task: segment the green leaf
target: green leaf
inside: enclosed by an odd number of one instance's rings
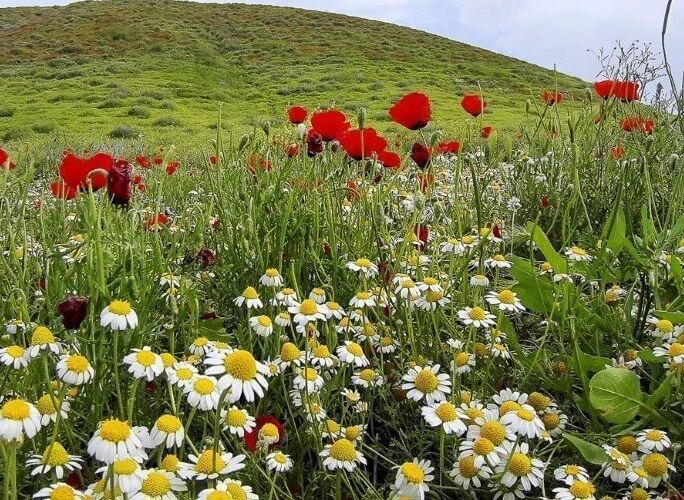
[[[536,312],[547,314],[551,311],[553,302],[553,295],[554,285],[547,279],[542,279],[536,275],[535,270],[531,264],[526,260],[518,257],[512,257],[513,266],[511,270],[511,274],[517,283],[511,288],[517,294],[524,306]]]
[[[624,211],[621,205],[617,205],[603,229],[602,236],[606,248],[611,250],[615,255],[619,254],[624,244],[626,232],[626,224]]]
[[[634,419],[643,404],[643,396],[637,375],[629,370],[616,368],[607,368],[594,375],[589,384],[589,399],[591,404],[607,422],[617,424],[627,423]]]
[[[655,356],[651,350],[642,350],[638,352],[638,357],[644,361],[648,363],[655,364],[663,364],[666,358],[660,357]]]
[[[661,319],[665,319],[670,321],[674,324],[684,324],[684,312],[673,312],[660,310],[656,310],[654,314],[657,317]]]
[[[597,465],[601,465],[610,459],[609,458],[605,451],[599,446],[584,440],[574,435],[564,431],[563,438],[572,444],[580,453],[584,459],[590,463]]]
[[[655,241],[657,233],[654,223],[653,223],[649,214],[648,208],[646,205],[642,205],[641,214],[641,221],[643,240],[645,246],[650,247]]]
[[[648,407],[656,409],[669,393],[671,389],[672,379],[671,375],[667,375],[656,390],[651,394],[647,397],[645,403]]]
[[[529,222],[527,225],[527,229],[531,236],[531,238],[542,253],[547,261],[551,264],[555,273],[568,273],[568,268],[566,259],[558,253],[548,239],[544,231],[537,225],[535,223]]]
[[[674,280],[676,286],[680,294],[682,293],[681,287],[684,279],[684,275],[681,262],[678,257],[673,255],[670,261],[670,271]]]
[[[578,349],[577,356],[581,365],[582,366],[575,366],[576,369],[585,372],[592,372],[594,373],[599,372],[605,369],[606,365],[611,365],[611,361],[608,357],[603,357],[587,354]],[[574,362],[574,357],[569,359],[573,365],[578,364]]]

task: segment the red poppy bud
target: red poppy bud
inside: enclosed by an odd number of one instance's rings
[[[216,165],[218,162],[218,158],[216,154],[212,154],[209,159],[211,164],[214,165]]]
[[[555,91],[547,90],[543,93],[542,97],[544,101],[548,106],[552,106],[558,104],[564,100],[565,96],[563,93]]]
[[[323,152],[324,148],[324,142],[321,134],[317,132],[312,129],[311,128],[307,134],[307,140],[306,138],[307,146],[307,153],[309,157],[312,157]]]
[[[0,148],[0,168],[12,170],[12,169],[16,168],[16,166],[11,160],[11,159],[9,155],[4,149]]]
[[[428,243],[429,235],[429,230],[426,225],[419,224],[414,225],[414,233],[418,238],[421,243],[419,249],[422,251],[424,251]]]
[[[69,296],[57,305],[58,312],[61,317],[65,329],[75,329],[79,328],[87,313],[89,302],[89,298],[78,296]]]
[[[501,231],[498,225],[496,224],[494,224],[492,228],[492,235],[496,238],[501,238]]]
[[[108,193],[113,204],[121,206],[125,206],[129,203],[131,195],[132,185],[131,181],[132,167],[126,160],[116,160],[111,167],[107,181]]]
[[[485,139],[489,138],[493,130],[493,127],[491,126],[486,126],[482,128],[481,133],[481,137]]]
[[[419,143],[414,143],[412,147],[410,156],[419,168],[424,169],[429,165],[430,161],[430,150],[425,146]]]
[[[172,161],[168,163],[166,167],[166,171],[168,175],[173,175],[180,166],[180,162],[176,161]]]
[[[624,147],[620,145],[619,145],[612,148],[611,149],[611,157],[616,160],[621,158],[624,157],[625,151]]]
[[[200,264],[201,268],[205,268],[216,263],[217,261],[215,254],[210,249],[204,248],[198,252],[196,257]]]
[[[292,158],[297,156],[299,152],[299,145],[295,143],[290,143],[292,144],[288,144],[285,148],[285,153],[287,157]]]
[[[323,243],[323,249],[324,255],[329,256],[331,255],[332,250],[330,244],[326,241],[324,242]]]
[[[541,204],[542,208],[548,208],[550,205],[548,196],[544,195],[541,199]]]
[[[146,168],[150,168],[151,166],[150,160],[145,156],[143,155],[137,155],[135,159],[137,164],[141,167]]]

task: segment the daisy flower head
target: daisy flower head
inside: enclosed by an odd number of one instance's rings
[[[238,407],[234,405],[229,408],[223,408],[221,411],[221,418],[223,422],[223,429],[228,431],[232,434],[236,435],[242,438],[246,432],[251,432],[256,426],[255,418],[248,413],[247,410],[238,408]]]
[[[5,401],[0,409],[0,437],[8,441],[21,440],[24,434],[29,438],[34,437],[42,427],[40,413],[34,405],[22,399],[10,399]]]
[[[636,441],[639,447],[639,452],[648,453],[652,451],[656,451],[660,452],[671,447],[671,440],[664,431],[653,429],[645,429],[637,434]]]
[[[60,355],[60,346],[52,331],[48,328],[44,326],[37,326],[32,335],[30,345],[27,350],[27,354],[32,358],[39,356],[41,352],[50,352],[56,355]]]
[[[361,342],[370,342],[372,343],[378,339],[379,339],[379,335],[378,331],[373,323],[369,322],[365,322],[355,328],[355,339]]]
[[[372,342],[375,349],[379,351],[384,354],[389,354],[395,352],[399,346],[399,342],[389,335],[385,335]]]
[[[345,341],[343,345],[337,347],[336,354],[341,362],[360,367],[368,366],[370,363],[364,352],[362,347],[358,343],[351,341]]]
[[[375,370],[371,368],[365,368],[358,371],[353,374],[351,380],[354,385],[360,386],[365,388],[374,387],[378,387],[384,384],[384,377]]]
[[[258,335],[262,337],[267,337],[273,333],[273,322],[268,316],[264,315],[260,315],[258,316],[254,316],[249,318],[249,322],[250,326],[254,332]]]
[[[254,287],[248,286],[242,293],[242,294],[235,298],[234,302],[236,306],[240,307],[244,306],[248,309],[258,309],[263,307],[263,304],[260,298],[258,293]]]
[[[567,464],[559,467],[554,470],[554,476],[556,480],[561,481],[569,485],[576,481],[588,481],[590,476],[586,468],[573,464]]]
[[[596,487],[587,478],[582,480],[577,480],[564,487],[553,488],[553,492],[556,500],[595,500]]]
[[[658,487],[662,480],[667,481],[669,478],[669,471],[675,472],[675,468],[670,463],[669,459],[664,455],[657,452],[651,452],[641,456],[642,467],[648,475],[647,478],[649,488],[654,488]]]
[[[394,291],[397,296],[403,299],[413,299],[418,298],[421,294],[421,290],[412,279],[404,279],[396,288]]]
[[[297,296],[295,290],[286,287],[279,291],[271,301],[271,304],[279,306],[289,307],[293,306],[297,304]]]
[[[427,311],[435,311],[439,307],[443,307],[451,302],[451,298],[442,291],[432,290],[428,289],[416,302],[416,306],[421,309]]]
[[[436,292],[444,292],[444,289],[436,278],[430,276],[423,278],[423,280],[415,284],[421,292],[425,292],[429,290]]]
[[[7,334],[11,335],[15,335],[19,332],[26,332],[26,324],[20,319],[11,319],[6,322],[5,326]]]
[[[283,312],[279,312],[275,318],[275,323],[282,328],[286,328],[292,324],[290,313],[286,311],[281,311]]]
[[[107,464],[112,464],[117,461],[131,458],[139,462],[144,460],[148,457],[144,451],[143,444],[139,438],[133,431],[127,422],[112,418],[100,422],[97,429],[88,443],[87,450],[89,454],[98,460]]]
[[[167,378],[172,385],[182,388],[192,383],[195,376],[199,373],[197,368],[190,363],[183,361],[173,363],[173,366],[166,368],[165,372]]]
[[[201,336],[195,338],[188,348],[188,349],[193,355],[200,356],[204,356],[213,349],[211,341],[207,337]]]
[[[576,262],[588,262],[594,259],[584,248],[577,246],[570,246],[565,250],[565,254],[569,260]]]
[[[174,492],[182,492],[187,491],[187,487],[184,481],[171,472],[161,469],[148,469],[141,472],[141,482],[139,491],[132,496],[130,500],[174,500],[177,498]]]
[[[440,365],[437,364],[432,366],[416,366],[409,369],[408,373],[402,377],[404,382],[400,388],[408,391],[406,398],[417,401],[424,399],[428,405],[446,400],[446,395],[451,392],[451,384],[450,375],[443,373],[439,373]]]
[[[183,424],[176,416],[169,414],[164,414],[158,418],[150,431],[149,438],[152,447],[157,447],[164,442],[166,448],[172,448],[173,446],[180,447],[184,439],[185,435]]]
[[[232,403],[243,397],[249,402],[254,401],[256,396],[263,397],[268,386],[268,382],[265,376],[269,374],[268,368],[254,358],[250,351],[239,349],[228,352],[222,353],[220,357],[213,357],[211,353],[207,358],[206,362],[213,365],[204,372],[208,375],[222,375],[219,381],[221,388],[231,390],[227,400]]]
[[[292,459],[287,455],[279,451],[268,454],[266,460],[268,469],[277,472],[287,472],[292,469],[293,465]]]
[[[490,291],[486,296],[485,299],[489,304],[497,306],[500,310],[508,312],[520,312],[525,310],[525,308],[515,292],[508,289],[504,289],[499,292]]]
[[[451,362],[452,371],[458,375],[462,375],[470,372],[474,368],[476,363],[476,359],[475,354],[464,351],[460,351],[455,353]]]
[[[355,308],[374,307],[377,303],[374,296],[371,292],[365,291],[359,291],[355,296],[350,299],[349,303],[350,307]]]
[[[218,382],[214,377],[203,375],[195,375],[189,383],[183,386],[184,392],[190,405],[203,411],[208,411],[216,409],[218,407],[221,391],[219,387]]]
[[[366,277],[367,278],[371,278],[378,275],[378,266],[365,257],[361,257],[353,261],[347,262],[345,267],[350,270]]]
[[[33,498],[40,499],[48,499],[85,500],[86,496],[81,492],[75,489],[71,486],[65,483],[58,482],[43,488],[33,495]]]
[[[80,354],[66,354],[61,356],[55,367],[56,373],[59,379],[64,382],[71,385],[82,385],[91,381],[96,373],[86,357]]]
[[[82,459],[78,456],[69,454],[60,442],[55,442],[47,445],[42,455],[40,454],[32,455],[26,462],[27,467],[33,467],[31,474],[33,476],[40,474],[48,474],[53,469],[58,480],[62,479],[64,475],[81,469]]]
[[[114,331],[122,331],[128,329],[135,329],[138,324],[138,317],[135,311],[127,301],[113,300],[108,306],[103,309],[100,315],[100,323],[102,327],[108,327]]]
[[[476,328],[488,328],[496,325],[495,316],[491,313],[477,306],[473,307],[466,307],[463,309],[458,311],[458,315],[461,322],[467,326],[472,326]]]
[[[511,261],[507,261],[505,256],[500,254],[496,254],[489,258],[484,261],[485,266],[491,269],[509,269],[512,265]]]
[[[475,465],[475,455],[466,455],[457,459],[452,470],[449,473],[455,483],[463,488],[467,491],[471,486],[478,488],[482,486],[483,482],[489,479],[492,474],[492,469],[483,463]]]
[[[260,278],[259,283],[264,286],[275,287],[280,287],[283,285],[284,281],[282,276],[276,268],[268,268]]]
[[[292,382],[295,388],[308,394],[318,393],[324,384],[324,380],[315,368],[309,366],[300,369]]]
[[[556,410],[548,410],[539,417],[544,425],[545,430],[552,437],[560,435],[564,430],[568,422],[568,416]]]
[[[226,475],[242,469],[247,465],[244,463],[246,455],[239,455],[235,456],[231,453],[219,450],[215,453],[213,449],[209,448],[203,451],[198,455],[190,454],[188,457],[190,462],[181,462],[178,473],[181,478],[186,479],[200,480],[214,479],[222,475]]]
[[[315,322],[319,320],[326,321],[326,317],[324,313],[325,309],[325,306],[318,303],[311,299],[304,299],[301,303],[290,306],[287,311],[291,314],[294,314],[293,321],[299,325],[305,325],[310,322]]]
[[[122,459],[114,461],[111,465],[111,472],[118,487],[122,493],[129,494],[134,494],[139,490],[142,483],[143,475],[143,470],[138,462],[131,458]],[[104,478],[109,472],[110,466],[104,466],[95,471],[99,474],[103,474]]]
[[[312,348],[310,352],[310,361],[313,366],[318,366],[322,368],[331,368],[336,365],[338,361],[337,357],[333,355],[327,345],[321,344],[317,346]]]
[[[281,347],[280,354],[275,360],[282,372],[289,367],[296,367],[301,365],[304,361],[305,353],[298,348],[297,345],[291,342],[285,342]]]
[[[489,280],[485,275],[480,274],[476,274],[471,277],[469,281],[471,286],[484,287],[490,286],[489,285],[490,281]]]
[[[0,362],[6,366],[11,367],[16,370],[26,367],[31,359],[26,349],[18,345],[12,345],[0,349]]]
[[[501,447],[508,442],[514,442],[516,438],[512,430],[501,421],[497,412],[488,410],[485,410],[482,417],[473,424],[468,427],[467,440],[476,441],[483,438],[489,441],[496,447]]]
[[[70,403],[64,398],[60,401],[58,397],[54,394],[45,394],[38,399],[35,405],[41,415],[41,424],[44,426],[56,421],[58,413],[57,408],[58,406],[61,419],[66,420],[70,409]]]
[[[244,440],[245,444],[250,451],[254,452],[261,449],[271,449],[276,447],[286,439],[286,432],[284,427],[273,415],[260,415],[255,420],[256,424],[255,428],[245,433]]]
[[[345,438],[338,438],[334,443],[325,445],[325,449],[320,452],[320,457],[324,459],[323,464],[324,468],[331,471],[342,469],[351,472],[356,468],[359,463],[363,464],[367,463],[365,457],[356,448],[353,442]]]
[[[161,357],[157,354],[151,351],[150,346],[144,346],[143,349],[133,349],[132,352],[125,356],[123,360],[124,364],[129,365],[128,372],[135,378],[150,381],[161,374],[164,370],[164,365]]]
[[[529,451],[529,445],[525,442],[517,444],[507,442],[503,444],[506,451],[506,456],[497,467],[496,473],[501,474],[501,483],[505,486],[510,488],[519,483],[522,487],[523,491],[530,491],[532,488],[539,487],[543,480],[544,463],[540,460],[532,457]]]
[[[445,401],[422,407],[421,412],[423,417],[428,424],[433,427],[441,426],[446,434],[451,434],[462,435],[466,433],[467,428],[462,419],[466,416],[454,404],[448,401]]]
[[[180,282],[178,276],[177,276],[170,272],[165,272],[160,276],[159,280],[159,284],[166,287],[177,288],[180,286]]]
[[[328,320],[333,319],[340,320],[347,315],[346,313],[339,303],[331,301],[325,302],[325,309],[324,314]]]
[[[545,428],[543,423],[532,406],[523,403],[520,408],[516,410],[508,412],[501,417],[501,422],[508,427],[517,435],[531,439],[536,437],[540,437]]]
[[[632,471],[633,466],[629,456],[623,453],[616,448],[608,445],[602,445],[610,460],[604,465],[605,468],[603,472],[604,477],[609,477],[611,481],[621,484],[625,482],[627,478],[627,474]]]
[[[424,499],[425,493],[429,491],[429,487],[428,483],[435,477],[431,474],[434,470],[429,460],[419,460],[415,458],[410,462],[405,462],[397,468],[397,472],[395,480],[394,487],[400,495],[405,495],[410,497]]]

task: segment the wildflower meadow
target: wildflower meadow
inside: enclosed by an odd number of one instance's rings
[[[432,116],[436,106],[417,81],[383,113],[401,132],[385,132],[361,106],[354,112],[299,101],[245,135],[224,135],[219,104],[215,140],[189,152],[170,144],[151,148],[139,142],[101,147],[36,150],[15,142],[0,149],[1,307],[3,324],[0,341],[0,461],[2,498],[167,500],[516,498],[597,499],[681,499],[684,431],[684,213],[683,122],[669,110],[645,104],[639,78],[618,72],[588,86],[587,98],[566,109],[568,99],[562,87],[536,88],[516,132],[491,127],[486,86],[451,97],[459,126],[442,129]]]

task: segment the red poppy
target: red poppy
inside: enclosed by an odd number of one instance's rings
[[[289,121],[293,124],[299,124],[304,122],[307,118],[308,112],[305,107],[299,106],[293,106],[288,109],[288,115]]]
[[[355,129],[345,132],[340,139],[341,146],[350,157],[357,161],[369,158],[376,154],[378,154],[386,148],[388,141],[378,134],[374,128],[365,128],[363,129]]]
[[[414,233],[418,238],[420,242],[419,250],[424,251],[428,243],[429,237],[429,231],[426,225],[419,224],[414,225]]]
[[[399,169],[401,162],[401,157],[397,153],[385,150],[382,150],[378,155],[378,162],[384,167],[390,169]]]
[[[285,146],[285,154],[290,158],[296,157],[299,153],[299,145],[295,143],[291,143]]]
[[[419,143],[414,143],[412,147],[410,156],[419,168],[424,169],[429,165],[430,161],[430,150],[425,146]]]
[[[62,318],[63,325],[65,329],[78,329],[86,315],[89,302],[89,298],[75,295],[71,295],[58,304],[57,309],[59,314]]]
[[[464,110],[472,116],[475,117],[479,116],[486,108],[487,104],[479,95],[475,94],[467,94],[463,96],[461,101],[461,105]]]
[[[419,174],[418,177],[419,186],[422,192],[426,192],[433,183],[434,185],[434,175],[430,172],[423,174]]]
[[[151,167],[151,163],[148,157],[144,155],[137,155],[135,159],[136,163],[141,167],[145,168],[149,168]]]
[[[133,175],[131,182],[135,185],[137,185],[141,183],[142,181],[142,177],[138,175],[134,176]]]
[[[314,129],[310,129],[307,133],[306,144],[307,142],[307,156],[312,157],[323,152],[324,148],[324,142],[322,137],[320,133],[316,132]]]
[[[11,161],[11,159],[9,155],[4,149],[0,148],[0,168],[9,169],[13,169],[17,166]]]
[[[218,162],[218,158],[216,154],[212,154],[209,159],[211,164],[212,165],[216,165]]]
[[[168,224],[169,221],[167,216],[163,213],[159,213],[159,214],[147,217],[144,223],[145,228],[149,230],[150,229],[157,229]]]
[[[455,139],[454,141],[442,142],[438,144],[436,149],[438,153],[445,154],[456,154],[460,151],[461,147],[461,143]]]
[[[639,93],[639,83],[637,82],[610,80],[602,80],[604,81],[595,82],[594,87],[597,94],[603,99],[608,99],[611,97],[615,97],[620,100],[626,102],[631,102],[638,99]]]
[[[640,131],[648,134],[652,134],[655,128],[655,124],[654,120],[650,119],[646,119],[639,117],[628,117],[620,120],[620,125],[622,129],[626,132]]]
[[[159,155],[155,155],[153,158],[153,163],[157,165],[161,165],[162,164],[164,160],[163,156]]]
[[[168,163],[166,167],[166,171],[168,175],[173,175],[180,166],[180,162],[176,161],[172,161]]]
[[[123,206],[128,205],[131,195],[132,183],[131,179],[132,169],[132,165],[125,160],[116,160],[111,167],[107,181],[108,194],[113,204]]]
[[[107,179],[105,175],[97,173],[92,175],[93,170],[101,169],[109,173],[114,161],[113,157],[106,153],[100,152],[89,158],[82,158],[71,153],[67,153],[63,158],[59,170],[60,176],[66,184],[75,189],[87,189],[88,184],[92,185],[93,190],[97,190],[107,185]]]
[[[200,264],[201,268],[205,268],[209,266],[213,265],[217,262],[217,258],[212,250],[207,248],[204,248],[197,253],[196,258]]]
[[[410,130],[418,130],[425,127],[429,123],[431,116],[431,107],[429,98],[424,94],[417,92],[413,92],[403,97],[389,109],[389,114],[393,121],[405,127]]]
[[[311,125],[315,132],[319,134],[325,142],[337,140],[350,128],[350,124],[347,119],[344,113],[338,110],[332,109],[330,110],[313,112],[311,119]]]
[[[272,449],[279,447],[286,437],[286,432],[282,424],[274,417],[270,415],[262,415],[255,418],[256,426],[251,432],[245,433],[244,440],[246,447],[252,452],[256,451],[260,441],[263,442],[264,433],[262,433],[262,428],[268,426],[269,438],[271,434],[277,431],[278,440],[269,444],[267,448]]]
[[[70,486],[76,489],[82,489],[83,485],[82,483],[80,471],[74,471],[76,472],[72,472],[67,476],[66,481],[66,483]]]
[[[493,131],[493,127],[491,126],[486,126],[482,128],[481,133],[481,137],[485,139],[489,138],[489,137]]]
[[[264,171],[271,171],[271,166],[270,162],[263,158],[258,155],[253,154],[248,157],[247,164],[247,170],[255,179],[258,169]]]
[[[624,157],[625,151],[624,147],[620,145],[618,145],[612,148],[611,149],[611,157],[616,160],[621,158]]]
[[[599,81],[594,83],[594,87],[596,94],[600,97],[605,100],[610,98],[613,94],[614,85],[614,81],[610,80]]]
[[[139,191],[145,191],[147,188],[146,184],[142,182],[141,182],[136,185],[136,186]]]
[[[563,93],[555,91],[547,90],[543,93],[542,97],[545,103],[550,106],[561,103],[564,100],[565,96]]]
[[[497,223],[492,226],[492,235],[496,238],[501,238],[501,231]]]
[[[56,181],[51,183],[51,189],[52,193],[55,198],[63,198],[69,200],[75,198],[77,194],[77,190],[60,181]]]

